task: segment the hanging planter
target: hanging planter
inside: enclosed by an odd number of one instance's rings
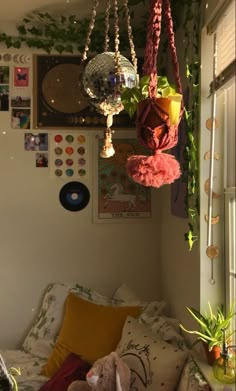
[[[182,88],[179,75],[179,70],[175,45],[172,19],[169,0],[150,0],[150,14],[149,18],[143,69],[144,74],[150,76],[148,90],[148,97],[144,100],[138,103],[136,122],[137,135],[139,142],[152,151],[152,156],[143,156],[135,155],[130,157],[127,162],[127,169],[128,175],[136,182],[146,186],[159,187],[165,184],[170,184],[181,175],[180,165],[174,156],[163,152],[175,146],[178,140],[178,125],[183,115]],[[157,54],[160,40],[162,9],[164,10],[165,21],[167,26],[169,43],[177,89],[177,94],[170,89],[164,96],[158,96],[157,89]]]

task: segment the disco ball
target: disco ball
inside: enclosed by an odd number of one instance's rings
[[[105,52],[100,54],[99,54],[89,61],[85,68],[83,75],[83,82],[84,88],[89,97],[89,101],[96,109],[98,111],[104,115],[117,114],[124,109],[121,99],[121,91],[123,87],[134,88],[138,82],[138,77],[134,67],[128,59],[121,55],[120,56],[120,70],[118,74],[116,74],[115,67],[115,53],[111,52]]]

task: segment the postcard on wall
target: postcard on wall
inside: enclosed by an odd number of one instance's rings
[[[29,85],[29,68],[27,67],[15,67],[14,70],[14,87],[28,87]]]
[[[19,108],[17,109],[12,109],[12,128],[15,129],[30,129],[30,109],[23,109]]]
[[[0,85],[0,111],[9,111],[9,85]]]
[[[147,154],[147,150],[144,151],[144,147],[139,144],[137,139],[132,138],[113,138],[113,144],[115,151],[114,156],[106,159],[100,157],[99,153],[103,144],[103,139],[99,139],[97,143],[97,162],[94,175],[95,179],[95,189],[93,211],[93,222],[132,222],[138,219],[147,220],[152,217],[151,194],[151,189],[138,184],[128,177],[126,170],[126,162],[128,157],[135,154]]]

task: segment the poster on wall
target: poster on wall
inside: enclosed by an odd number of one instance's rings
[[[93,221],[101,223],[104,222],[133,222],[139,219],[143,221],[148,220],[152,217],[151,194],[151,188],[139,185],[129,178],[126,171],[126,162],[128,157],[135,154],[147,154],[147,150],[138,143],[137,139],[131,138],[113,138],[113,146],[115,150],[115,154],[111,157],[107,159],[101,158],[99,154],[103,144],[103,139],[98,139],[96,146],[96,152],[97,160],[95,165],[94,180],[94,185]]]
[[[90,104],[81,82],[84,68],[81,64],[81,56],[71,55],[33,55],[35,73],[33,73],[33,91],[34,95],[33,104],[33,127],[39,128],[54,129],[85,128],[89,129],[102,128],[106,125],[106,118],[101,114]],[[126,112],[122,111],[119,116],[117,114],[113,118],[113,123],[114,127],[123,128],[131,128],[135,125]]]

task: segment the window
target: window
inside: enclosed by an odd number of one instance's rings
[[[225,269],[225,295],[227,307],[229,307],[236,298],[236,272],[235,245],[236,229],[235,231],[236,208],[235,189],[236,183],[235,179],[236,175],[235,168],[236,163],[235,158],[235,84],[235,74],[235,0],[232,0],[222,13],[215,26],[213,34],[216,34],[217,51],[216,70],[216,89],[218,90],[217,101],[220,101],[220,98],[223,94],[223,113],[224,127],[221,138],[224,145],[223,163],[224,181],[224,247]]]
[[[201,307],[204,307],[206,300],[209,300],[217,305],[225,301],[228,308],[236,299],[236,277],[235,242],[236,232],[235,228],[236,208],[235,192],[236,182],[235,127],[235,86],[236,82],[235,71],[236,67],[235,42],[235,0],[208,0],[209,6],[206,14],[207,20],[202,32],[202,47],[201,51],[202,61],[201,86],[201,175],[200,180],[201,188],[204,189],[204,185],[209,177],[209,162],[205,157],[210,145],[210,136],[206,126],[207,120],[214,115],[218,123],[215,133],[215,143],[214,154],[218,155],[214,160],[214,169],[213,173],[214,179],[214,190],[217,196],[213,201],[213,216],[219,217],[218,224],[213,225],[212,232],[213,242],[219,250],[219,257],[211,262],[206,256],[206,243],[207,231],[206,226],[207,198],[204,192],[200,195],[201,209],[201,276],[202,280],[201,295]],[[212,98],[215,94],[215,113],[212,108]],[[208,281],[213,281],[216,285],[209,286]],[[214,68],[214,58],[216,59]],[[213,46],[216,41],[216,47]]]

